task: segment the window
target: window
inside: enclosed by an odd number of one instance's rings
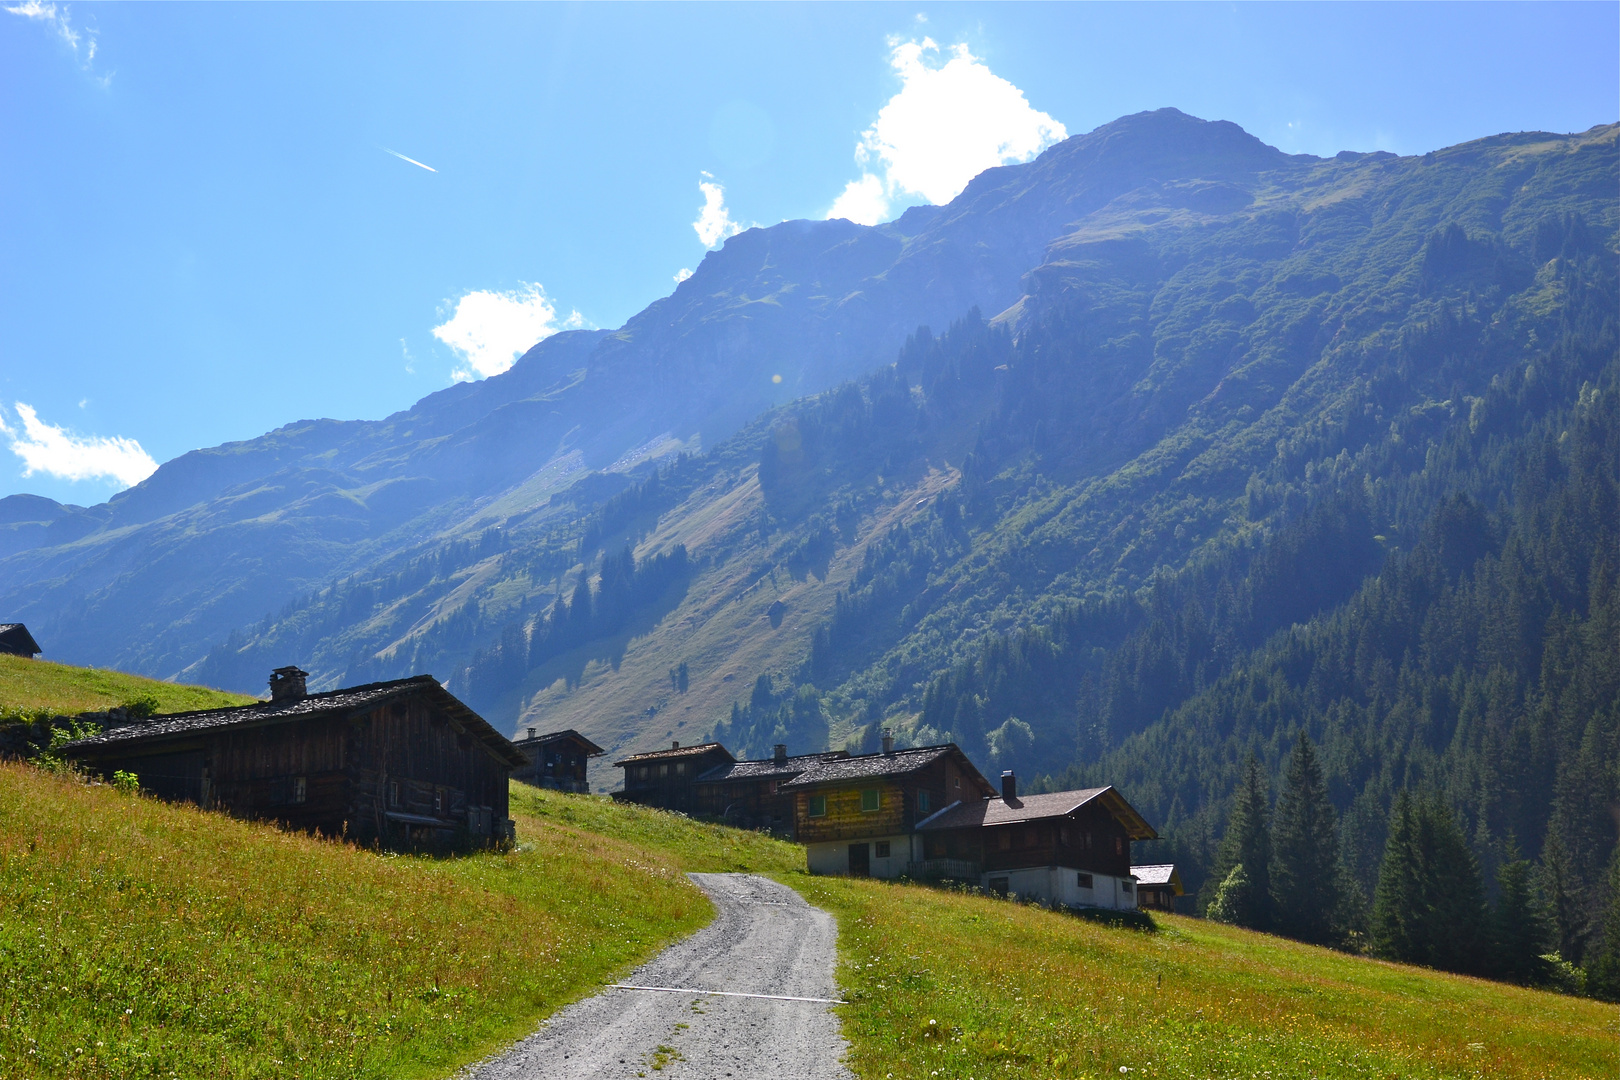
[[[1133,891],[1133,882],[1128,879],[1122,879],[1120,883],[1121,891],[1127,894],[1131,894]]]
[[[881,792],[877,789],[864,789],[861,793],[861,812],[866,813],[876,812],[880,810],[881,802]]]
[[[1114,847],[1116,855],[1120,855],[1124,854],[1124,842],[1123,837],[1116,835]]]
[[[1061,845],[1067,846],[1070,840],[1069,827],[1065,824],[1059,826],[1059,841]]]
[[[1094,885],[1093,875],[1089,873],[1081,872],[1077,874],[1077,887],[1085,889],[1092,889]]]
[[[300,804],[306,802],[306,795],[307,789],[305,776],[294,777],[292,788],[292,796],[291,801],[296,804]]]
[[[920,791],[917,795],[917,805],[919,813],[929,813],[931,810],[931,796],[929,792],[925,791]]]
[[[391,781],[388,786],[388,805],[396,809],[400,804],[400,789],[398,781]]]
[[[443,805],[444,797],[442,791],[436,791],[434,797],[434,809],[435,813],[440,813],[443,809]]]
[[[891,842],[887,841],[878,841],[875,845],[875,855],[879,858],[889,858],[891,855]]]
[[[825,817],[827,813],[827,799],[825,795],[811,795],[808,799],[807,813],[809,817]]]
[[[960,776],[956,776],[954,785],[958,791],[961,787],[961,780]]]
[[[675,764],[676,775],[684,775],[686,770],[686,762],[679,762]]]
[[[667,776],[669,773],[669,766],[667,763],[659,765],[659,777]]]

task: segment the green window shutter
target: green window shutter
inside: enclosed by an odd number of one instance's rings
[[[880,791],[876,789],[866,789],[861,792],[861,812],[877,812],[880,808]]]

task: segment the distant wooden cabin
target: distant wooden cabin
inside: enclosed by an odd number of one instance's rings
[[[1005,772],[1000,795],[957,803],[917,824],[924,855],[910,873],[915,877],[949,877],[976,881],[989,891],[1061,906],[1130,909],[1138,906],[1131,866],[1131,842],[1156,838],[1156,832],[1112,786],[1020,797],[1014,773]]]
[[[1156,864],[1132,867],[1132,874],[1136,880],[1136,888],[1139,908],[1175,912],[1175,898],[1184,895],[1185,891],[1175,864]]]
[[[670,749],[638,754],[613,763],[624,770],[624,789],[612,793],[612,799],[692,814],[698,813],[697,780],[699,775],[720,765],[733,763],[736,759],[720,743],[712,742],[683,747],[676,740]]]
[[[512,773],[514,779],[539,787],[577,793],[588,793],[588,759],[604,754],[605,750],[573,729],[537,735],[535,727],[527,729],[527,737],[513,743],[526,760],[526,764]]]
[[[790,756],[785,744],[777,744],[770,759],[727,762],[713,767],[698,776],[695,791],[695,813],[741,828],[763,830],[789,837],[795,836],[794,795],[783,786],[819,763],[849,757],[843,750]]]
[[[65,752],[104,778],[119,770],[136,774],[143,789],[157,796],[224,810],[241,817],[277,820],[294,828],[385,846],[450,846],[487,844],[512,835],[507,789],[509,773],[529,761],[481,717],[427,675],[313,694],[305,693],[306,672],[282,667],[271,676],[271,700],[253,705],[159,716],[68,744]]]
[[[806,846],[808,870],[813,873],[895,878],[906,874],[911,865],[924,860],[916,825],[947,806],[981,801],[994,793],[992,787],[955,743],[896,751],[886,737],[884,751],[873,754],[832,757],[807,768],[797,777],[780,785],[794,800],[795,839]]]
[[[31,658],[41,653],[42,649],[22,623],[0,623],[0,654],[15,655]]]

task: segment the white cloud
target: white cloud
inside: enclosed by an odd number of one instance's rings
[[[882,179],[870,173],[866,173],[858,180],[850,181],[826,215],[828,219],[843,218],[861,224],[877,224],[888,216],[889,201]]]
[[[458,382],[495,375],[508,370],[517,358],[540,341],[561,330],[584,327],[585,321],[577,310],[558,321],[556,306],[546,297],[540,285],[523,283],[520,289],[508,292],[482,290],[469,292],[457,300],[452,317],[432,330],[433,335],[455,352],[462,364],[451,373]]]
[[[678,285],[692,276],[693,272],[690,268],[683,268],[674,275],[674,280]]]
[[[82,44],[85,50],[81,66],[88,72],[98,52],[97,31],[92,28],[80,31],[72,25],[68,6],[47,0],[22,0],[22,2],[4,7],[3,11],[43,24],[67,45],[77,58]],[[110,81],[111,72],[96,80],[105,87]]]
[[[848,185],[827,215],[871,225],[887,218],[892,201],[906,195],[918,195],[935,204],[949,202],[980,172],[999,165],[1030,160],[1047,147],[1068,136],[1063,124],[1032,107],[1018,87],[996,75],[962,43],[950,48],[945,63],[930,67],[925,54],[940,55],[939,45],[925,36],[921,41],[891,41],[890,64],[901,79],[901,88],[880,111],[876,122],[863,133],[854,155],[863,175]]]
[[[703,172],[704,180],[699,182],[699,188],[704,196],[704,204],[692,226],[705,247],[712,248],[725,239],[742,232],[745,226],[732,220],[724,202],[724,189],[709,173]]]
[[[0,408],[0,435],[8,440],[11,451],[23,460],[25,478],[40,473],[72,481],[99,479],[115,481],[121,487],[130,487],[150,476],[159,466],[135,439],[120,437],[80,436],[39,419],[35,409],[17,401],[14,406],[21,428],[20,432],[6,423],[4,410]]]

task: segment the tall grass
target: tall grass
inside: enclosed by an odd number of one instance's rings
[[[1620,1076],[1620,1011],[1610,1005],[1354,957],[1184,917],[1154,915],[1158,932],[1127,929],[994,899],[870,881],[796,876],[784,879],[839,918],[841,983],[852,1004],[840,1008],[856,1074],[864,1078],[1113,1077],[1215,1078],[1220,1077],[1500,1077],[1595,1078]]]
[[[435,1077],[529,1032],[540,1018],[708,921],[713,908],[679,872],[682,861],[701,862],[699,842],[675,841],[680,856],[518,812],[520,850],[447,860],[382,855],[11,764],[0,764],[0,1075],[8,1078],[149,1077]]]

